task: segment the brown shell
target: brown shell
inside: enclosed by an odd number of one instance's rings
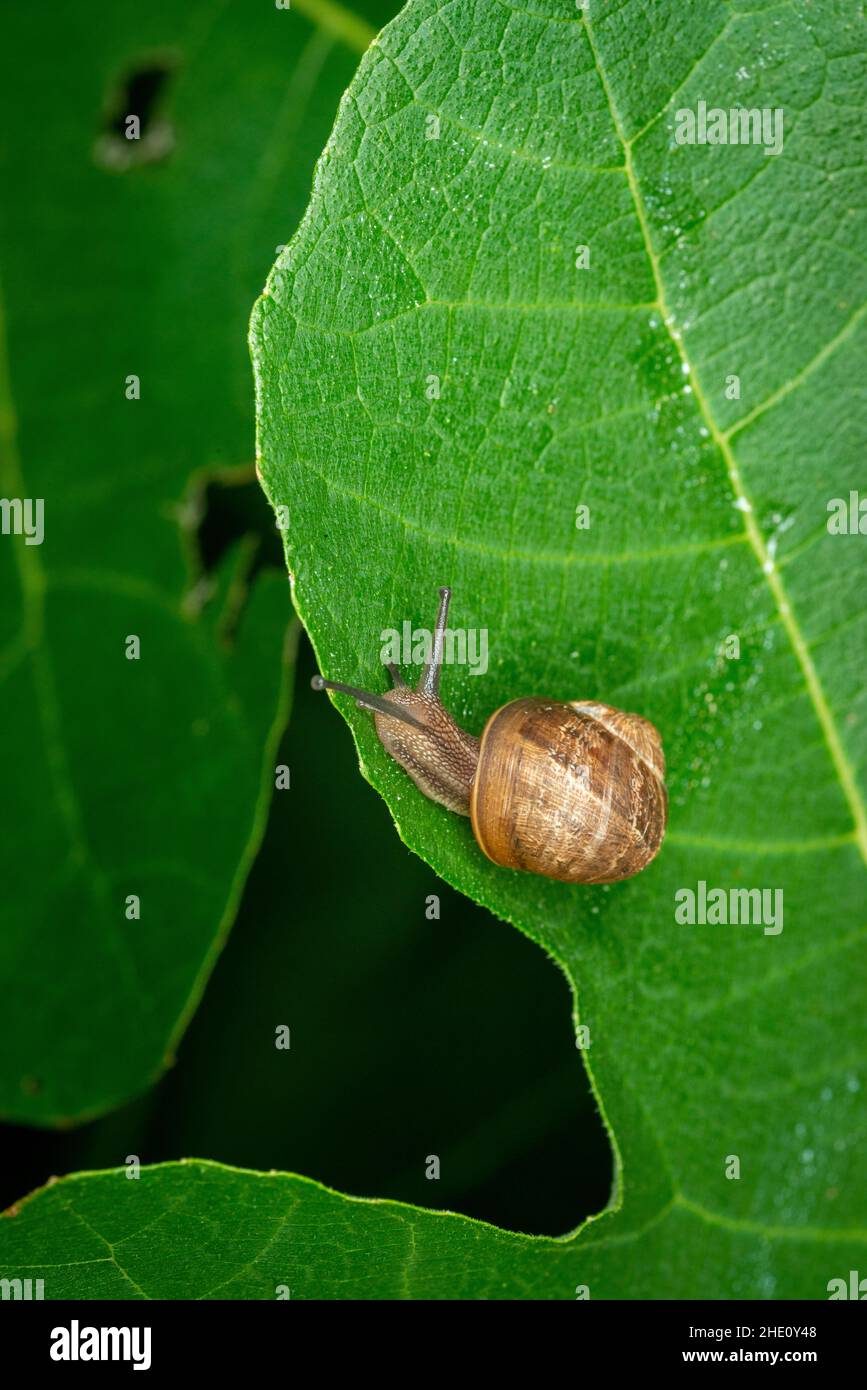
[[[609,883],[635,875],[654,858],[666,829],[668,799],[664,782],[665,766],[660,736],[650,721],[597,702],[559,702],[526,697],[510,702],[491,715],[482,734],[479,763],[471,792],[470,813],[474,833],[481,849],[497,865],[530,871],[567,882]]]

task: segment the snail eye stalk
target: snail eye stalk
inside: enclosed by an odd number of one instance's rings
[[[311,680],[311,687],[317,691],[328,689],[352,696],[361,708],[367,709],[407,724],[423,732],[428,732],[426,726],[406,709],[383,697],[340,682],[328,680],[317,674]]]
[[[434,633],[433,648],[431,661],[425,664],[418,686],[418,693],[428,696],[434,699],[438,698],[442,663],[444,634],[446,629],[451,592],[450,588],[444,587],[439,589],[440,603]]]

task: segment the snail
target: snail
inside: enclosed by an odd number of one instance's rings
[[[379,741],[428,798],[469,819],[478,845],[493,863],[571,883],[602,884],[632,877],[648,865],[660,848],[668,819],[664,756],[659,731],[646,719],[596,701],[563,702],[532,697],[515,699],[492,713],[479,739],[461,729],[441,703],[439,689],[450,589],[442,588],[430,660],[425,663],[417,689],[408,686],[395,664],[387,662],[394,688],[381,696],[315,675],[313,689],[328,689],[353,696],[359,707],[373,711]]]

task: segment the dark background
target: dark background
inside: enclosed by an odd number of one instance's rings
[[[570,997],[565,978],[534,944],[448,887],[400,843],[384,804],[361,777],[348,730],[327,698],[309,689],[314,659],[305,639],[300,644],[294,707],[278,760],[290,767],[291,789],[274,793],[266,840],[252,871],[235,926],[172,1068],[151,1093],[109,1117],[64,1133],[2,1128],[2,1206],[58,1173],[119,1165],[132,1153],[144,1163],[201,1155],[250,1168],[293,1170],[347,1192],[457,1210],[512,1229],[560,1235],[606,1204],[611,1186],[611,1154],[573,1038]],[[275,1029],[283,1023],[292,1031],[289,1051],[275,1049]],[[441,1179],[425,1179],[425,1159],[433,1153],[441,1159]],[[440,920],[428,920],[424,909],[431,893],[440,896]]]
[[[302,1173],[347,1192],[447,1207],[514,1229],[560,1234],[606,1205],[611,1187],[611,1153],[572,1034],[571,1001],[565,978],[537,946],[448,888],[401,844],[386,808],[360,775],[348,730],[329,700],[309,690],[313,656],[301,641],[294,707],[278,760],[291,768],[291,790],[274,792],[269,827],[231,935],[172,1068],[150,1092],[113,1114],[62,1133],[0,1126],[0,1205],[17,1200],[56,1173],[193,1156]],[[272,520],[256,482],[218,481],[221,467],[252,478],[253,386],[245,340],[246,320],[279,244],[290,236],[306,204],[312,168],[359,56],[336,40],[299,113],[283,107],[295,58],[311,33],[307,20],[235,3],[218,12],[163,0],[155,6],[52,11],[44,62],[68,84],[30,149],[23,137],[8,142],[12,205],[17,211],[4,248],[10,300],[28,335],[14,373],[36,399],[24,416],[26,443],[45,414],[60,421],[50,439],[64,468],[78,447],[89,475],[147,472],[175,449],[180,478],[213,469],[198,537],[201,568],[209,574],[256,536],[257,563],[284,568]],[[104,425],[123,372],[97,372],[91,358],[113,325],[149,386],[133,418],[137,432],[126,453]],[[45,290],[46,262],[37,231],[75,263],[66,299]],[[89,375],[68,410],[40,393],[63,388],[73,368]],[[255,201],[245,181],[265,149],[283,161],[255,185]],[[123,140],[124,117],[138,110],[144,140],[133,150]],[[172,471],[129,523],[175,494]],[[21,52],[33,54],[30,20],[23,8],[16,16]],[[362,10],[376,28],[398,7],[374,2]],[[61,238],[43,208],[63,209],[66,230]],[[440,897],[441,919],[429,921],[424,908],[431,893]],[[291,1050],[275,1049],[275,1028],[291,1028]],[[440,1181],[425,1179],[426,1157],[441,1158]],[[273,137],[274,111],[283,112],[284,144]],[[63,371],[44,366],[52,344]],[[179,550],[162,521],[168,556]],[[168,123],[173,144],[156,139]]]

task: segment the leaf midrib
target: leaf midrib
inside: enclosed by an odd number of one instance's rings
[[[45,638],[44,621],[47,580],[39,546],[29,546],[20,537],[21,543],[12,546],[21,589],[22,623],[15,641],[20,647],[21,660],[31,660],[36,707],[43,736],[47,767],[54,784],[56,800],[67,838],[70,862],[90,869],[92,898],[101,913],[104,937],[113,952],[131,1004],[143,1020],[145,1013],[144,990],[133,952],[125,935],[112,930],[110,914],[110,887],[107,874],[95,854],[85,828],[85,823],[62,735],[55,664]],[[27,496],[18,444],[18,417],[11,379],[4,291],[0,282],[0,484],[7,496]]]
[[[853,820],[856,840],[863,861],[867,865],[867,808],[861,796],[853,768],[848,759],[819,676],[779,572],[771,557],[758,523],[727,433],[716,422],[693,365],[687,355],[682,335],[672,332],[674,316],[668,304],[658,258],[654,250],[650,228],[632,157],[632,141],[626,137],[615,99],[601,62],[589,17],[583,13],[582,19],[595,66],[608,106],[614,129],[623,149],[627,180],[655,284],[659,311],[673,347],[679,356],[696,402],[712,438],[722,455],[736,501],[745,504],[741,509],[746,536],[770,590],[780,619],[799,665],[834,768]],[[857,319],[857,314],[849,323],[850,332]]]
[[[363,19],[334,0],[291,0],[291,9],[302,15],[313,23],[322,31],[339,40],[352,50],[363,55],[376,37],[378,32]]]

